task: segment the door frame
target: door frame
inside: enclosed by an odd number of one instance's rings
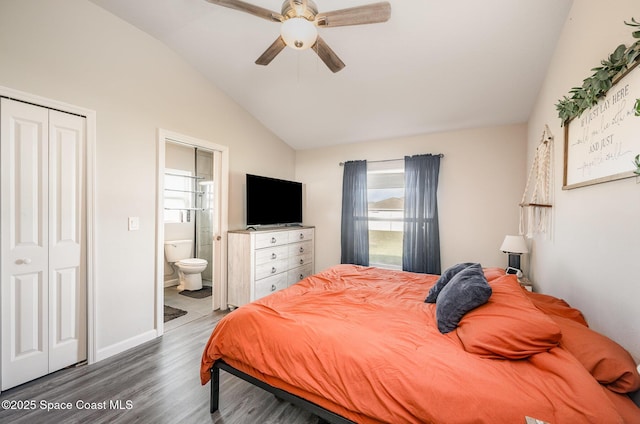
[[[86,165],[85,186],[86,236],[86,263],[87,339],[87,361],[90,365],[95,362],[97,357],[97,332],[95,272],[95,254],[96,250],[95,227],[95,172],[96,112],[92,110],[2,86],[0,86],[0,96],[39,106],[85,117],[86,121],[85,160]]]
[[[219,262],[212,265],[220,268],[220,310],[227,310],[227,242],[226,237],[228,230],[228,203],[229,181],[229,147],[168,130],[159,127],[158,132],[157,180],[156,247],[156,303],[155,326],[158,337],[164,333],[164,212],[164,179],[166,152],[166,142],[177,143],[192,147],[221,152],[220,187],[220,221],[219,234],[221,238],[220,243]],[[212,308],[213,304],[214,296],[212,296]]]

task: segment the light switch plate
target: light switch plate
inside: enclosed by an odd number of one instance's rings
[[[135,231],[139,230],[140,223],[139,221],[139,217],[129,217],[128,220],[128,230],[131,231]]]

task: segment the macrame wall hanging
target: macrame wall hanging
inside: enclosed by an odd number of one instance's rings
[[[554,138],[547,125],[545,125],[541,140],[537,147],[533,163],[528,176],[526,185],[520,205],[520,217],[519,230],[520,234],[530,238],[536,233],[543,233],[548,234],[550,230],[551,208],[551,194],[552,160],[553,142]]]

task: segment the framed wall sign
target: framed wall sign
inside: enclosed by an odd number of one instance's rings
[[[579,116],[567,122],[565,128],[564,170],[563,189],[571,189],[635,176],[633,158],[640,153],[640,117],[635,116],[634,104],[640,96],[640,69],[635,65],[621,76],[595,106],[586,110]]]

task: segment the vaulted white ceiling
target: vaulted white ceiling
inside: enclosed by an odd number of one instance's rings
[[[253,63],[279,35],[280,25],[249,14],[211,4],[204,0],[90,0],[96,4],[136,26],[169,46],[294,149],[306,149],[338,144],[460,129],[519,123],[527,121],[573,0],[391,0],[391,19],[386,23],[320,29],[320,35],[347,65],[334,75],[312,50],[298,51],[286,48],[266,68]],[[315,0],[320,12],[372,3],[380,0]],[[280,13],[282,0],[244,0]]]

